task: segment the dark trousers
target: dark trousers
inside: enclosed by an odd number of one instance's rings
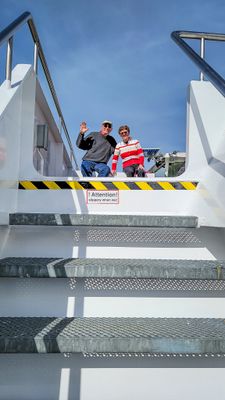
[[[141,177],[145,177],[145,171],[141,169],[138,169],[138,164],[134,164],[130,166],[124,168],[123,170],[125,173],[127,177],[132,177],[136,176]]]

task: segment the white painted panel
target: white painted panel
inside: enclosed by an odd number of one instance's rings
[[[0,400],[109,400],[137,399],[146,400],[152,399],[157,400],[197,400],[201,399],[210,400],[215,397],[216,400],[223,400],[225,387],[224,372],[224,361],[210,358],[199,359],[198,357],[180,359],[168,357],[162,359],[158,358],[133,357],[108,359],[104,357],[94,358],[83,358],[78,355],[67,355],[53,354],[47,355],[31,354],[7,355],[2,354],[0,358]]]
[[[9,89],[5,81],[0,88],[0,211],[4,213],[15,211],[17,204],[17,182],[19,174],[20,164],[20,159],[21,151],[24,152],[22,157],[26,158],[27,156],[25,144],[21,150],[21,134],[25,131],[28,136],[32,136],[33,132],[33,119],[32,108],[34,109],[35,78],[30,65],[21,65],[15,67],[12,73],[12,87]],[[0,223],[5,223],[4,219],[0,219]]]
[[[225,303],[224,290],[221,290],[216,293],[211,291],[199,291],[191,289],[184,291],[179,289],[179,284],[174,284],[174,289],[169,289],[173,285],[168,286],[168,291],[150,289],[146,290],[145,283],[134,286],[132,291],[132,282],[125,283],[125,289],[121,290],[119,281],[114,284],[108,280],[102,281],[101,287],[98,280],[94,281],[57,278],[27,278],[23,279],[19,278],[2,278],[0,281],[0,301],[1,307],[0,316],[36,316],[71,317],[75,316],[84,317],[168,317],[174,317],[225,318]]]
[[[176,298],[169,298],[165,297],[159,298],[130,298],[118,297],[114,298],[104,297],[98,298],[94,297],[85,298],[84,305],[84,316],[89,317],[143,317],[158,318],[156,317],[165,318],[225,318],[225,298]]]
[[[170,230],[141,229],[111,228],[92,227],[88,228],[82,227],[64,227],[16,226],[10,227],[7,233],[7,240],[4,239],[6,230],[0,227],[0,239],[5,240],[2,252],[2,257],[52,257],[67,258],[71,257],[90,258],[150,258],[194,259],[225,259],[225,234],[223,229],[206,228],[190,229],[183,231],[181,238],[179,229],[174,231]]]
[[[104,248],[100,249],[97,247],[88,247],[86,250],[86,258],[102,258],[106,257],[111,258],[126,258],[155,259],[191,259],[202,260],[215,259],[211,252],[206,248],[186,248],[178,247],[180,248],[173,247],[169,248],[163,247],[150,248],[120,247],[121,248],[116,247]],[[77,257],[79,253],[78,249],[74,248],[73,257]]]
[[[207,400],[214,398],[217,400],[224,400],[225,381],[224,378],[224,370],[212,369],[167,369],[163,368],[159,369],[136,369],[131,370],[127,369],[88,369],[82,370],[81,391],[81,396],[80,400],[125,400],[123,399],[135,400],[139,399],[144,400],[198,400],[202,399]],[[215,385],[215,378],[217,383]]]
[[[75,315],[75,295],[73,283],[68,279],[40,279],[36,278],[32,279],[2,278],[0,281],[0,301],[1,307],[0,316],[69,316],[67,317]]]

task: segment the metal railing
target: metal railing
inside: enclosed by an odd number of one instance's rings
[[[28,24],[34,43],[34,63],[33,61],[34,70],[37,74],[38,63],[38,59],[40,59],[47,82],[57,111],[60,119],[62,130],[63,128],[70,150],[70,154],[71,162],[74,161],[76,169],[78,169],[78,165],[75,157],[73,147],[64,119],[59,103],[54,86],[48,67],[44,54],[40,41],[32,16],[30,12],[26,12],[22,14],[2,31],[0,33],[0,46],[8,41],[7,49],[6,64],[6,79],[8,82],[8,87],[11,88],[12,61],[13,49],[13,37],[16,32],[26,23]]]
[[[194,32],[188,31],[175,31],[170,34],[172,38],[176,43],[188,56],[197,66],[201,71],[200,75],[200,79],[203,80],[205,75],[208,79],[217,89],[225,98],[225,81],[222,76],[221,76],[204,60],[205,48],[205,41],[225,41],[225,34],[213,33]],[[195,52],[182,38],[189,39],[198,39],[200,42],[200,55]]]

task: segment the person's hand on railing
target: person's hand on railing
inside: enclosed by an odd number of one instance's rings
[[[89,129],[89,127],[88,129],[85,121],[83,121],[80,125],[80,132],[83,136]]]

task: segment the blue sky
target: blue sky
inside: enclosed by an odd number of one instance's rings
[[[23,12],[28,10],[32,13],[42,44],[68,129],[74,145],[80,122],[85,119],[91,131],[99,129],[102,120],[109,119],[113,121],[114,127],[113,135],[119,140],[117,132],[119,125],[126,123],[131,127],[132,136],[139,139],[143,147],[160,147],[161,151],[185,150],[186,124],[186,102],[187,88],[190,80],[200,77],[197,69],[169,37],[173,30],[187,30],[225,33],[225,0],[129,0],[6,0],[0,0],[0,30]],[[23,28],[15,42],[15,52],[14,63],[21,62],[31,63],[33,58],[31,43],[28,39],[28,28]],[[215,44],[208,43],[206,49],[206,59],[225,76],[225,43]],[[76,149],[78,162],[84,153]],[[1,69],[3,49],[0,53]]]

